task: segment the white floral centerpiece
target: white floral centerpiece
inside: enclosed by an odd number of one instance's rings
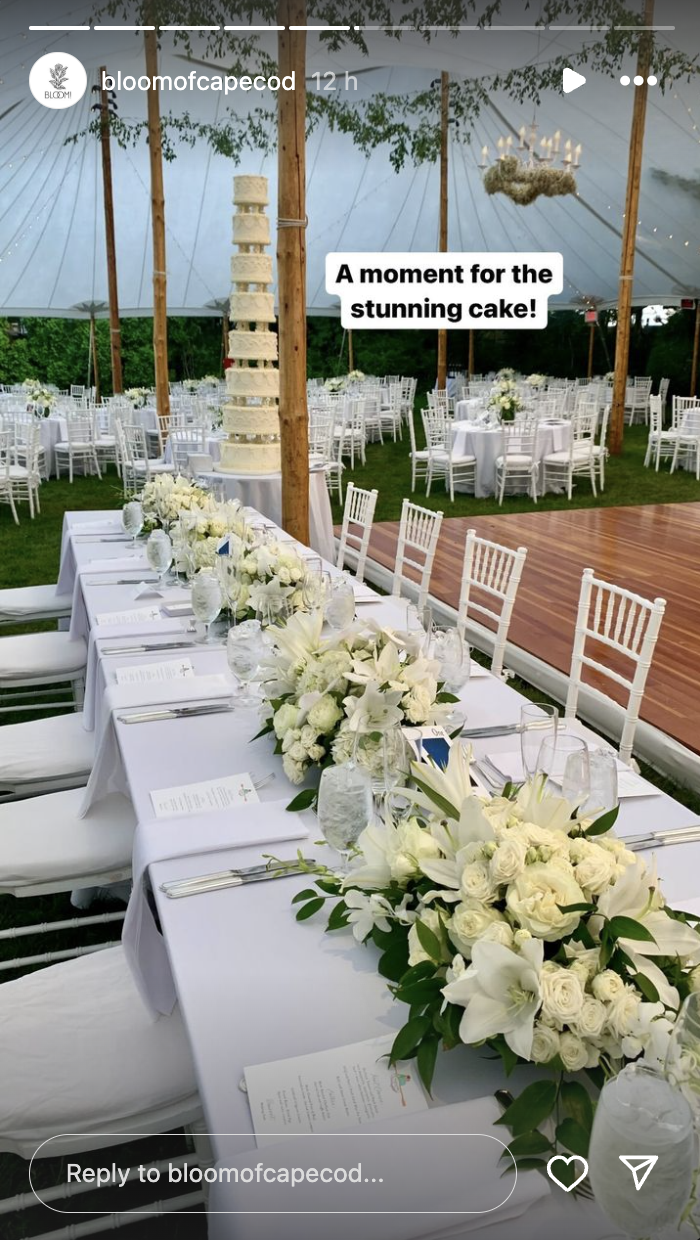
[[[23,386],[27,394],[28,401],[34,406],[36,412],[41,412],[44,416],[48,416],[50,409],[55,405],[55,393],[41,384],[38,380],[32,379],[28,379],[24,381]]]
[[[353,756],[357,732],[363,732],[371,741],[358,761],[371,767],[373,739],[394,722],[416,725],[440,723],[455,698],[442,691],[438,679],[438,663],[423,656],[404,636],[373,624],[354,625],[340,633],[322,637],[323,618],[320,612],[293,615],[282,629],[274,629],[275,651],[263,671],[263,688],[268,707],[268,718],[260,734],[275,733],[276,751],[282,754],[285,773],[294,784],[301,784],[311,767],[346,762]],[[309,789],[293,805],[298,808],[312,803],[316,791]]]
[[[610,371],[605,373],[604,378],[606,382],[611,383],[615,380],[615,371]]]
[[[535,389],[541,388],[545,386],[547,381],[547,376],[536,372],[528,376],[525,381],[527,385]]]
[[[545,793],[540,779],[490,798],[474,792],[470,772],[471,751],[455,743],[445,772],[424,763],[413,765],[414,791],[404,790],[412,805],[407,818],[368,826],[359,839],[352,870],[342,878],[325,869],[317,886],[296,896],[301,920],[333,901],[329,929],[351,928],[356,938],[380,949],[379,972],[390,980],[395,998],[410,1005],[410,1017],[393,1042],[392,1062],[413,1057],[428,1089],[439,1050],[462,1045],[487,1048],[501,1057],[507,1074],[520,1062],[548,1068],[547,1079],[531,1083],[500,1119],[513,1133],[512,1154],[542,1168],[558,1146],[585,1157],[594,1113],[590,1089],[562,1075],[587,1072],[594,1086],[638,1057],[662,1066],[672,1026],[684,997],[699,986],[700,936],[692,918],[667,907],[655,870],[611,833],[617,810],[595,821],[581,817],[566,799]],[[556,1109],[559,1115],[555,1132],[539,1130]]]
[[[146,405],[149,392],[148,388],[139,387],[136,387],[125,390],[124,395],[131,403],[136,408],[142,408]]]
[[[324,384],[325,389],[332,394],[336,394],[341,392],[345,389],[346,383],[346,377],[340,376],[336,376],[327,379]]]
[[[513,380],[516,376],[516,371],[510,367],[503,367],[496,372],[496,379]]]
[[[161,474],[155,476],[144,485],[143,489],[138,497],[142,505],[145,520],[144,528],[147,532],[158,527],[168,530],[178,519],[182,513],[203,508],[211,503],[211,496],[189,479],[179,475]]]
[[[267,612],[274,617],[283,605],[294,613],[304,607],[303,586],[306,570],[304,561],[289,543],[268,539],[264,540],[247,526],[230,532],[226,552],[236,586],[229,596],[230,610],[238,621]]]
[[[497,411],[502,420],[513,420],[515,416],[523,407],[523,403],[519,395],[515,381],[511,378],[503,377],[495,384],[491,392],[488,403],[488,407]]]
[[[217,502],[213,497],[205,495],[204,502],[190,506],[189,510],[183,510],[172,530],[172,534],[175,566],[178,570],[195,572],[203,568],[216,568],[222,543],[226,536],[245,536],[248,528],[238,501]]]
[[[358,369],[354,369],[349,371],[347,375],[347,380],[354,382],[358,382],[364,380],[365,376],[365,373]]]

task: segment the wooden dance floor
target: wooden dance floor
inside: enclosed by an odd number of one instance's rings
[[[590,566],[601,578],[652,599],[662,596],[667,603],[640,717],[700,754],[700,503],[688,503],[445,519],[443,523],[430,586],[430,594],[457,608],[466,529],[474,527],[479,535],[511,547],[526,546],[528,553],[511,624],[509,642],[564,672],[569,670],[582,570]],[[393,569],[399,523],[378,523],[374,528],[368,556]]]

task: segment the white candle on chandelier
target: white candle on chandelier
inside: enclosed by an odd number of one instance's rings
[[[512,149],[513,141],[513,137],[509,135],[506,140],[506,151],[509,155]]]
[[[580,142],[576,147],[574,153],[574,167],[578,168],[580,166],[580,162],[582,151],[582,145]]]
[[[553,144],[553,150],[555,155],[559,155],[561,140],[561,131],[557,130],[554,135]]]
[[[519,131],[519,136],[520,140],[519,149],[521,150],[525,149],[526,141],[526,128],[523,124]]]
[[[572,143],[570,139],[567,139],[565,146],[565,151],[563,163],[567,165],[572,163]]]
[[[484,145],[482,148],[482,162],[481,166],[486,167],[488,162],[489,150],[488,146]]]

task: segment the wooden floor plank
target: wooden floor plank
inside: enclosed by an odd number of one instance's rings
[[[467,528],[475,528],[478,534],[513,548],[526,546],[528,554],[511,626],[510,642],[565,672],[569,669],[582,570],[590,566],[599,577],[652,599],[660,595],[668,602],[642,708],[641,717],[696,752],[700,752],[700,503],[685,503],[616,508],[542,512],[504,516],[452,518],[443,522],[431,583],[431,594],[456,607],[458,602],[463,551]],[[399,523],[375,524],[370,545],[370,557],[393,569]]]

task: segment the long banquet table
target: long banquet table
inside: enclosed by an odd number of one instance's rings
[[[309,883],[304,878],[213,892],[182,900],[168,900],[159,889],[163,881],[259,862],[263,847],[234,848],[236,820],[233,810],[221,832],[220,852],[197,855],[197,838],[192,838],[190,854],[151,863],[150,879],[182,1015],[189,1035],[202,1104],[217,1163],[228,1168],[255,1149],[249,1106],[240,1085],[245,1067],[344,1045],[396,1030],[405,1019],[406,1009],[393,1002],[385,981],[377,974],[375,951],[357,944],[349,933],[326,935],[322,916],[296,925],[290,898]],[[274,772],[275,779],[259,793],[263,803],[290,799],[295,789],[288,783],[267,736],[251,742],[259,725],[254,711],[235,710],[231,713],[130,726],[113,722],[127,786],[138,820],[136,846],[146,823],[154,825],[150,791],[248,770],[254,777]],[[115,668],[157,658],[153,653],[105,659],[95,638],[95,616],[101,612],[134,606],[132,585],[90,586],[89,563],[125,554],[125,544],[81,542],[80,525],[105,521],[105,530],[113,529],[114,513],[66,514],[62,553],[64,586],[71,575],[93,635],[96,663],[93,675],[100,694],[115,681]],[[618,1234],[596,1207],[552,1191],[517,1221],[519,1235],[527,1240],[566,1232],[569,1240],[597,1240]],[[434,1089],[437,1104],[486,1096],[505,1083],[495,1064],[466,1048],[441,1057]],[[470,728],[518,721],[522,697],[511,685],[489,674],[472,677],[461,695]],[[682,827],[694,819],[692,812],[662,792],[645,799],[622,800],[617,830],[623,835],[661,827]],[[668,900],[677,904],[696,896],[700,844],[688,844],[659,850],[658,863]],[[269,1234],[235,1217],[236,1188],[232,1185],[211,1192],[210,1239]],[[379,597],[358,604],[358,616],[404,628],[405,603]],[[222,645],[189,651],[197,674],[228,673]],[[513,736],[473,742],[476,755],[513,750]],[[305,854],[323,858],[313,813],[301,816],[311,835],[302,845]],[[489,1240],[510,1240],[514,1232],[494,1213],[482,1230]],[[186,621],[151,622],[144,631],[172,636]],[[294,858],[299,844],[278,842],[272,851],[280,857]],[[143,630],[134,624],[121,630],[127,640],[139,637]],[[305,1221],[305,1235],[322,1234]],[[381,1233],[402,1240],[401,1229]],[[581,725],[581,734],[601,743]]]

